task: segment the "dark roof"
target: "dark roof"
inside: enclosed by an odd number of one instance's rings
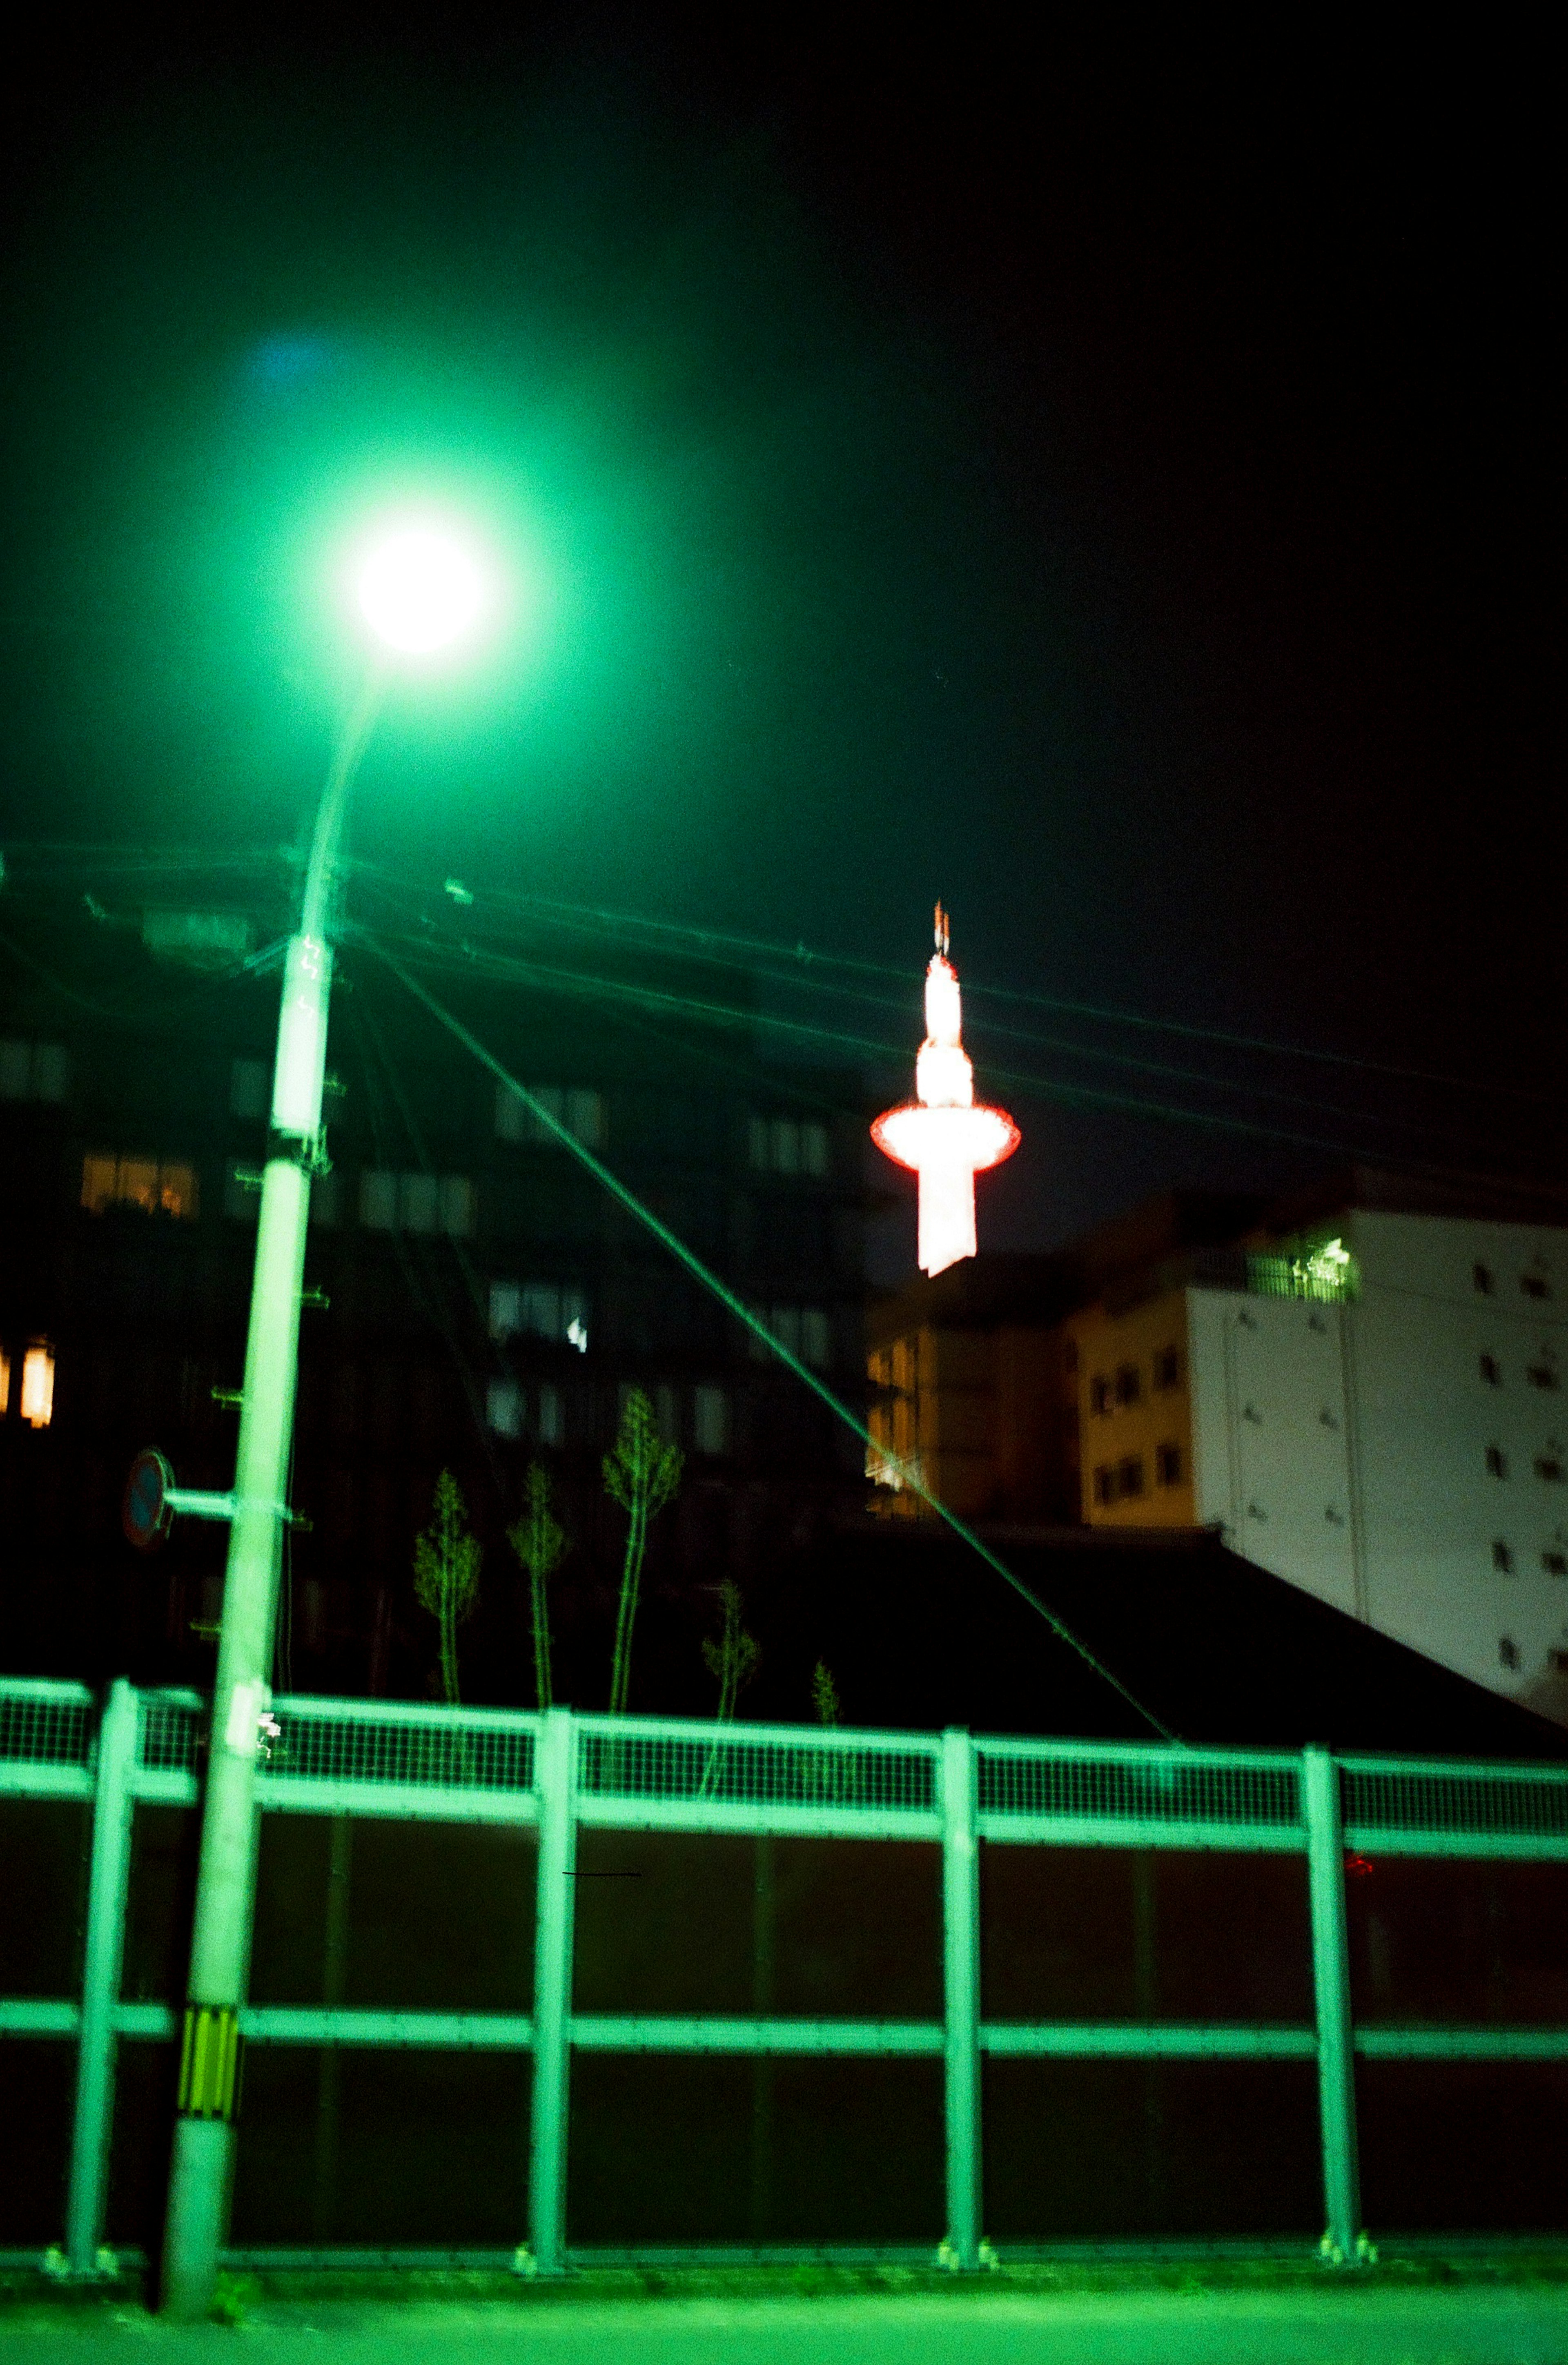
[[[1036,1530],[998,1531],[988,1539],[1022,1584],[1070,1628],[1123,1684],[1182,1740],[1294,1750],[1316,1742],[1338,1749],[1431,1755],[1568,1760],[1568,1731],[1468,1681],[1240,1558],[1205,1530],[1148,1535]],[[799,1720],[817,1658],[833,1673],[846,1725],[929,1731],[953,1725],[995,1733],[1136,1740],[1152,1738],[1149,1725],[1039,1614],[958,1539],[924,1522],[867,1519],[824,1533],[783,1563],[752,1620],[765,1646],[764,1677],[742,1713]]]

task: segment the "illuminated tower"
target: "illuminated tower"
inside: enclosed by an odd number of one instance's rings
[[[948,958],[948,917],[938,903],[935,913],[935,952],[928,967],[925,987],[926,1037],[916,1059],[916,1100],[884,1111],[870,1126],[873,1141],[890,1160],[915,1171],[919,1179],[918,1263],[929,1276],[976,1252],[974,1175],[1006,1160],[1019,1144],[1020,1129],[1005,1110],[974,1102],[972,1064],[961,1046],[961,1001],[958,976]]]

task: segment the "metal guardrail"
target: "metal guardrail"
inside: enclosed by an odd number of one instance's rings
[[[1422,1856],[1568,1859],[1568,1769],[1052,1742],[730,1725],[291,1698],[276,1700],[263,1732],[259,1795],[263,1812],[532,1825],[539,1831],[534,2001],[532,2014],[248,2006],[240,2024],[251,2044],[532,2053],[529,2255],[547,2273],[566,2263],[566,2093],[575,2052],[941,2057],[946,2098],[948,2256],[973,2266],[981,2250],[980,2064],[983,2057],[1316,2060],[1328,2255],[1353,2258],[1361,2242],[1354,2059],[1568,2059],[1568,2029],[1351,2025],[1344,1877],[1346,1850]],[[577,1835],[582,1828],[923,1840],[942,1852],[944,2016],[931,2022],[582,2014],[571,2012]],[[980,2015],[979,1853],[980,1844],[1303,1853],[1311,1910],[1315,2012],[1303,2024],[983,2022]],[[103,1708],[78,1684],[0,1680],[0,1797],[91,1801],[93,1849],[81,1996],[0,1999],[0,2038],[69,2040],[78,2050],[66,2251],[75,2271],[92,2272],[102,2247],[115,2055],[119,2043],[172,2040],[177,2010],[119,1996],[132,1816],[139,1803],[197,1803],[207,1709],[198,1694],[114,1687]]]

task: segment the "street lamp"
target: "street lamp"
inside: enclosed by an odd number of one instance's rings
[[[267,1710],[296,1389],[299,1318],[311,1177],[325,1167],[321,1115],[331,968],[330,899],[348,794],[394,668],[451,649],[473,632],[489,600],[486,573],[470,548],[439,521],[413,517],[386,525],[365,544],[353,574],[357,608],[380,646],[339,738],[316,815],[297,931],[287,947],[275,1057],[270,1140],[261,1200],[212,1719],[162,2267],[163,2310],[185,2320],[205,2318],[211,2303],[231,2186],[241,2009],[247,1981],[255,1883],[257,1833],[255,1782],[261,1722]]]

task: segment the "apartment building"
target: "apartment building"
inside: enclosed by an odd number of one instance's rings
[[[1562,1390],[1568,1352],[1568,1232],[1560,1209],[1519,1201],[1443,1205],[1443,1194],[1364,1175],[1356,1189],[1292,1225],[1290,1209],[1237,1245],[1157,1262],[1067,1319],[1077,1352],[1083,1519],[1103,1528],[1217,1527],[1246,1557],[1493,1690],[1568,1721],[1568,1422]]]
[[[658,1525],[654,1563],[693,1593],[756,1568],[812,1508],[859,1496],[831,1416],[601,1188],[520,1099],[469,1059],[368,959],[347,955],[334,995],[326,1130],[332,1169],[314,1182],[281,1640],[298,1684],[350,1691],[420,1687],[431,1653],[412,1593],[411,1552],[442,1465],[457,1474],[486,1549],[475,1663],[510,1698],[532,1678],[506,1534],[533,1459],[549,1468],[574,1547],[561,1575],[563,1682],[581,1628],[587,1704],[598,1698],[601,1592],[618,1570],[623,1520],[605,1498],[600,1463],[630,1388],[644,1386],[687,1464],[679,1496]],[[101,925],[53,914],[44,963],[0,968],[0,1506],[7,1522],[0,1659],[17,1670],[130,1671],[144,1680],[207,1681],[221,1601],[224,1530],[184,1519],[161,1552],[140,1560],[120,1532],[120,1496],[132,1453],[157,1444],[186,1486],[230,1485],[276,1021],[276,979],[172,960],[167,914]],[[863,1385],[863,1106],[857,1077],[748,1058],[744,1023],[650,1032],[637,964],[601,957],[579,986],[563,958],[557,992],[437,982],[515,1075],[843,1395]],[[736,982],[663,965],[653,982],[699,1005],[736,999]]]

